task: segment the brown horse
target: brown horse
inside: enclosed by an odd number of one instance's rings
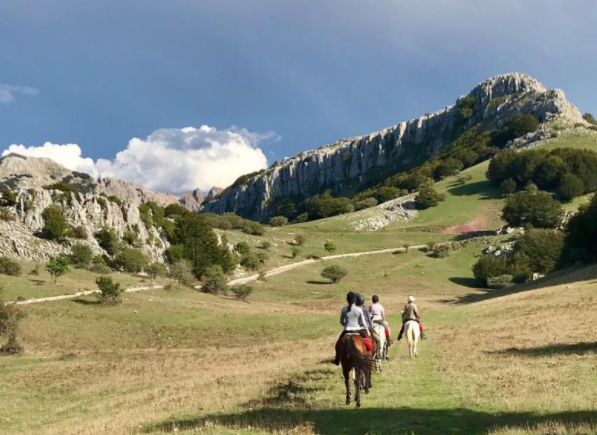
[[[354,369],[355,399],[357,408],[361,408],[360,394],[361,388],[367,394],[372,385],[371,382],[371,374],[373,362],[373,355],[375,355],[375,348],[371,351],[368,351],[365,345],[364,340],[359,333],[348,333],[343,336],[339,344],[339,354],[346,387],[346,404],[349,405],[351,400],[350,377]],[[370,340],[375,347],[375,343],[371,336]]]

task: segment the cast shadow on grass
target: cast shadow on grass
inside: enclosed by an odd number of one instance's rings
[[[548,422],[559,422],[565,424],[576,424],[597,423],[597,411],[584,411],[568,412],[540,415],[522,412],[490,413],[461,408],[441,409],[393,408],[366,408],[366,397],[364,403],[365,408],[356,409],[353,404],[347,407],[339,402],[337,408],[333,409],[310,410],[308,405],[301,410],[291,404],[285,408],[274,408],[253,409],[235,414],[219,414],[203,417],[172,420],[147,428],[146,432],[156,432],[173,433],[185,430],[194,430],[201,431],[202,428],[215,426],[235,430],[249,429],[274,433],[298,433],[328,435],[359,435],[368,433],[381,434],[454,435],[485,435],[490,431],[513,426],[531,426]]]
[[[545,357],[559,355],[581,355],[589,353],[597,353],[597,342],[580,342],[582,343],[562,344],[555,344],[537,347],[525,348],[511,348],[499,351],[491,352],[493,354],[498,354],[520,356],[541,357]]]
[[[334,284],[330,281],[329,281],[311,280],[306,281],[307,284],[320,285],[329,285]]]
[[[481,199],[498,199],[502,198],[502,194],[488,181],[479,181],[471,183],[462,185],[457,182],[452,183],[450,188],[448,190],[449,193],[456,196],[464,196],[479,195]]]
[[[92,306],[99,305],[100,303],[100,301],[96,300],[92,300],[80,298],[74,298],[76,299],[72,299],[72,302],[82,305]]]

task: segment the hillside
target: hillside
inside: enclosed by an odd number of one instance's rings
[[[217,213],[232,212],[254,219],[262,219],[277,213],[276,206],[283,200],[296,202],[329,189],[336,195],[354,193],[381,181],[398,172],[422,163],[474,127],[489,132],[495,131],[516,115],[531,114],[547,127],[515,143],[519,148],[550,136],[549,122],[559,120],[570,125],[588,125],[574,106],[566,100],[564,93],[560,90],[548,90],[540,83],[528,75],[514,73],[494,77],[478,85],[467,96],[459,98],[455,105],[365,136],[344,139],[272,164],[267,170],[244,176],[226,189],[215,199],[206,204],[204,210]]]

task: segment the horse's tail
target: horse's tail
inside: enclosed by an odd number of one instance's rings
[[[366,375],[370,373],[373,362],[366,354],[361,353],[357,346],[352,336],[347,342],[347,351],[352,365],[355,369],[360,370]]]

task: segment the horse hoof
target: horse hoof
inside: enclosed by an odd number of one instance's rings
[[[361,404],[359,403],[357,403],[356,406],[356,408],[361,408]]]

